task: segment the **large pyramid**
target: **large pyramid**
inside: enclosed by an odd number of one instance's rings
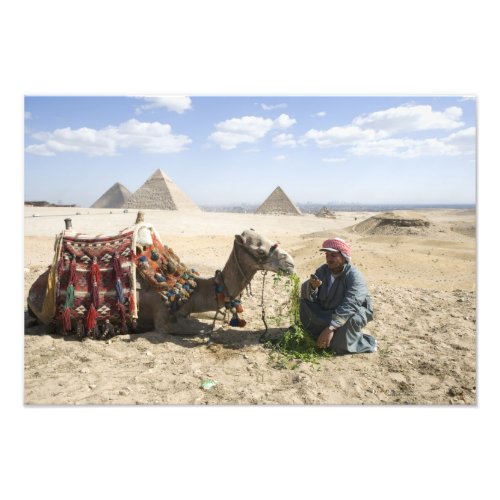
[[[198,206],[183,192],[177,186],[161,169],[157,169],[154,173],[128,200],[123,206],[127,208],[146,209],[181,210],[200,210]]]
[[[291,215],[303,215],[299,209],[290,199],[279,185],[269,196],[256,211],[255,214],[268,214]]]
[[[117,182],[110,188],[96,201],[92,204],[90,208],[121,208],[124,204],[132,195],[132,194],[126,187],[121,184]]]

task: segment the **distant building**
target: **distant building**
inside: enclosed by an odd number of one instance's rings
[[[46,201],[25,201],[24,204],[25,206],[44,207],[75,207],[78,205],[74,204],[52,204]]]

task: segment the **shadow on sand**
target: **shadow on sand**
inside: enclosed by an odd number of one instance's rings
[[[264,330],[254,330],[230,327],[226,324],[217,327],[212,331],[212,322],[191,317],[179,319],[176,323],[171,323],[170,333],[160,333],[153,330],[114,336],[119,337],[121,341],[134,343],[140,339],[144,339],[152,344],[159,344],[170,342],[185,348],[193,348],[210,345],[220,345],[228,349],[239,349],[247,346],[260,345],[267,340],[280,338],[284,333],[284,328],[269,328],[264,337]],[[25,311],[25,336],[38,336],[47,335],[55,339],[62,339],[69,342],[83,342],[74,335],[62,335],[48,332],[45,325],[40,324]],[[102,340],[93,340],[97,342],[106,342]]]

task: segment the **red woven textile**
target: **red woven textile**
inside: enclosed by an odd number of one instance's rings
[[[118,305],[118,294],[116,290],[116,272],[113,262],[114,255],[118,253],[121,270],[120,277],[125,309],[128,315],[134,313],[130,309],[130,300],[132,281],[131,277],[134,254],[132,246],[133,231],[115,236],[94,238],[64,235],[61,253],[58,265],[58,283],[56,295],[56,313],[58,317],[62,314],[66,298],[66,291],[70,281],[71,269],[70,265],[73,259],[76,259],[76,276],[74,280],[75,298],[71,311],[71,318],[86,320],[92,301],[91,289],[92,291],[91,268],[94,256],[100,272],[98,291],[99,296],[96,320],[100,322],[106,319],[115,322],[120,322],[120,309]]]

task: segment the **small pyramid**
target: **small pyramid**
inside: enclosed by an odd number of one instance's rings
[[[121,208],[124,204],[133,194],[124,186],[120,183],[117,182],[110,188],[96,201],[89,208]]]
[[[299,209],[290,199],[279,185],[269,196],[256,211],[255,214],[267,214],[290,215],[303,215]]]
[[[198,206],[182,191],[176,185],[161,169],[157,169],[153,174],[127,201],[123,206],[127,208],[146,209],[179,210],[200,210]]]
[[[315,215],[318,217],[331,218],[336,218],[336,214],[327,208],[328,207],[323,206]]]

